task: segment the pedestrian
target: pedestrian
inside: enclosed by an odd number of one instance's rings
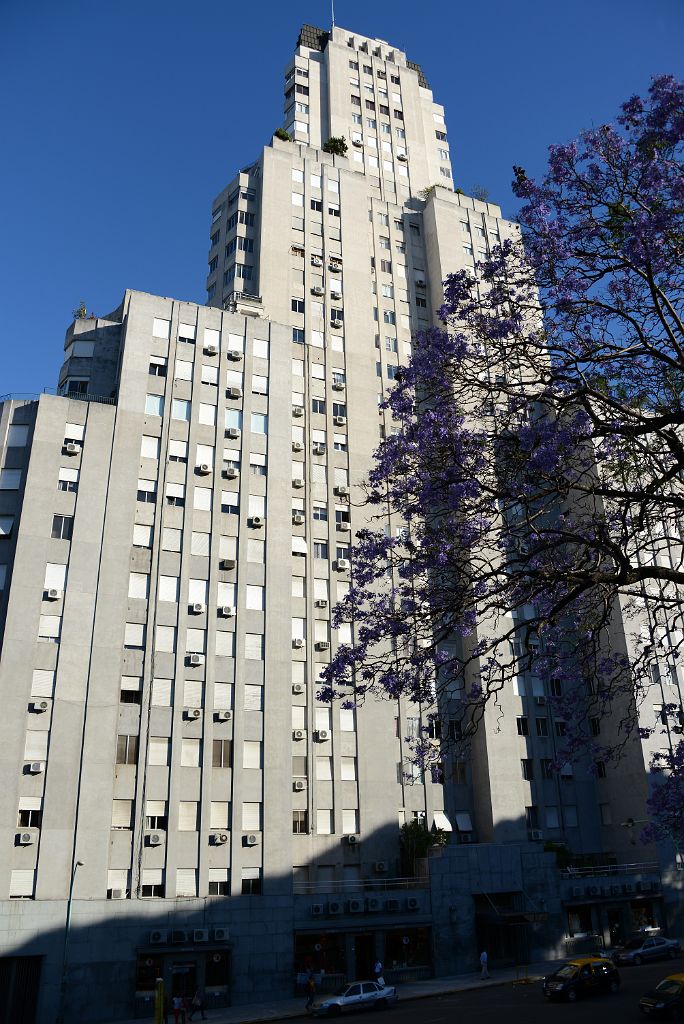
[[[488,955],[485,949],[480,953],[481,980],[485,980],[489,978],[488,967]]]
[[[201,1012],[201,1019],[206,1020],[204,1000],[204,994],[202,989],[198,987],[195,992],[192,999],[188,1019],[191,1022],[195,1013]]]
[[[179,995],[175,995],[172,1000],[172,1005],[174,1021],[174,1024],[182,1024],[183,1008],[183,998]]]
[[[374,964],[374,971],[375,981],[383,987],[385,986],[383,975],[383,965],[379,957]]]
[[[313,1008],[316,991],[316,984],[314,975],[312,971],[310,971],[307,980],[306,984],[307,1000],[305,1006],[305,1010],[308,1012]]]

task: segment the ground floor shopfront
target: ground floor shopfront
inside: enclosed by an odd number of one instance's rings
[[[387,982],[414,980],[430,977],[433,973],[432,930],[429,925],[418,926],[404,922],[390,926],[372,926],[368,925],[334,928],[326,927],[316,930],[295,933],[295,963],[297,984],[300,988],[309,972],[313,972],[321,991],[329,991],[345,980],[369,978],[374,977],[374,965],[379,960],[383,965],[384,975]]]

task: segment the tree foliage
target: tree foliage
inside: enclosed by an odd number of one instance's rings
[[[340,646],[326,674],[323,696],[358,704],[369,695],[416,700],[426,713],[426,727],[414,755],[422,763],[438,756],[445,741],[474,732],[488,704],[498,704],[503,691],[522,679],[530,692],[544,685],[566,727],[564,758],[576,756],[593,742],[593,760],[604,763],[638,735],[639,704],[649,686],[657,684],[681,711],[678,657],[684,638],[681,604],[684,446],[684,322],[684,86],[666,75],[653,79],[648,97],[625,102],[616,123],[587,131],[570,144],[551,146],[547,173],[540,183],[514,169],[522,231],[495,248],[474,273],[461,271],[447,278],[440,326],[415,338],[414,354],[385,401],[397,429],[381,442],[367,481],[365,502],[371,525],[357,534],[352,561],[352,585],[333,620],[353,622],[354,644]]]
[[[348,149],[346,138],[339,136],[341,137],[331,137],[327,139],[322,148],[324,152],[340,156],[346,156]]]

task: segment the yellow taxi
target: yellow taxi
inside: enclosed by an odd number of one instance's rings
[[[570,960],[551,975],[543,979],[543,994],[549,999],[565,1000],[573,1002],[581,997],[602,992],[617,993],[620,988],[620,979],[618,971],[611,960],[595,956],[591,957],[580,957]]]

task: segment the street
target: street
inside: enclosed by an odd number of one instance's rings
[[[428,998],[402,1001],[402,987],[398,986],[399,1002],[396,1008],[382,1011],[381,1020],[387,1024],[415,1024],[416,1019],[422,1024],[457,1024],[464,1021],[477,1020],[478,1024],[500,1024],[511,1019],[527,1024],[567,1024],[581,1019],[582,1024],[617,1024],[644,1019],[638,1008],[639,997],[669,974],[684,971],[684,961],[678,960],[620,969],[621,991],[617,996],[603,995],[584,999],[575,1004],[548,1002],[542,995],[541,982],[518,986],[507,984]],[[352,1019],[363,1019],[364,1013],[349,1015]]]

